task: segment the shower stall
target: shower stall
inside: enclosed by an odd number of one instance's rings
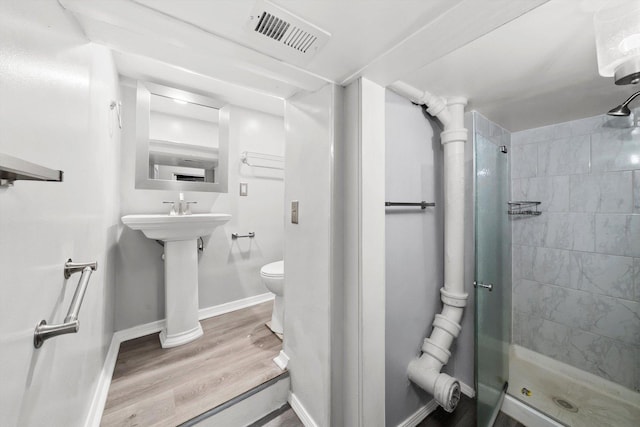
[[[512,133],[489,121],[478,113],[473,113],[475,249],[476,380],[478,426],[491,426],[499,410],[528,426],[636,426],[640,424],[640,211],[640,129],[633,116],[616,118],[603,115]]]

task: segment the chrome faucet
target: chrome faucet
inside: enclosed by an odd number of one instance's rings
[[[163,203],[167,204],[171,204],[171,209],[169,213],[170,216],[179,215],[191,215],[190,204],[195,204],[198,202],[192,201],[184,201],[184,195],[181,191],[179,194],[179,198],[178,202],[164,201]],[[179,206],[176,212],[176,204]]]

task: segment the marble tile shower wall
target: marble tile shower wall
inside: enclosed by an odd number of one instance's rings
[[[603,115],[512,134],[512,199],[541,201],[542,215],[535,217],[513,217],[513,339],[515,343],[638,391],[640,385],[640,128],[629,127],[628,119],[616,119]]]

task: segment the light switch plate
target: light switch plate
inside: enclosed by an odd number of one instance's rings
[[[247,196],[248,194],[248,183],[240,183],[240,196]]]
[[[292,201],[291,204],[291,222],[294,224],[298,224],[299,205],[299,201]]]

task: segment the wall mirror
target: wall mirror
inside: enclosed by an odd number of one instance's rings
[[[212,98],[178,89],[147,82],[138,82],[136,101],[136,189],[148,189],[191,191],[227,192],[228,166],[228,109],[219,101]]]

